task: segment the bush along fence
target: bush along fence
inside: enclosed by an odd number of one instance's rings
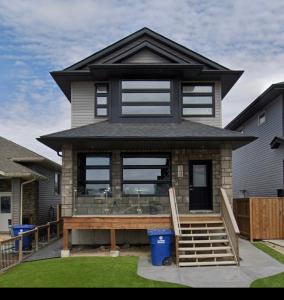
[[[49,222],[45,225],[40,225],[29,231],[23,232],[16,236],[6,240],[0,242],[0,271],[4,271],[20,263],[36,252],[50,243],[58,239],[62,236],[63,228],[63,223],[62,219],[55,221]]]

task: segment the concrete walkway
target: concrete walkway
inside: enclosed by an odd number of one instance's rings
[[[171,282],[185,285],[193,287],[249,287],[251,283],[257,279],[266,277],[283,272],[284,272],[284,265],[275,260],[249,243],[248,241],[240,240],[240,248],[241,266],[200,267],[178,268],[174,265],[170,266],[155,267],[151,265],[148,257],[141,257],[139,261],[138,270],[138,275],[150,279],[161,281]]]
[[[61,251],[63,248],[63,239],[60,239],[39,250],[40,251],[36,252],[26,259],[25,262],[29,262],[39,260],[49,259],[53,258],[57,258],[61,257]]]

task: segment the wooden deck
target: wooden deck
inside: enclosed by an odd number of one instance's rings
[[[64,220],[63,232],[64,240],[64,250],[68,250],[69,240],[69,233],[73,230],[110,230],[111,234],[111,248],[115,250],[115,242],[116,238],[115,236],[116,230],[143,230],[159,228],[165,228],[172,229],[172,219],[170,215],[122,215],[102,216],[96,215],[92,216],[88,215],[89,216],[81,216],[65,217]],[[181,221],[189,221],[187,220],[198,221],[205,219],[211,221],[221,216],[217,214],[196,215],[181,215],[180,217]]]

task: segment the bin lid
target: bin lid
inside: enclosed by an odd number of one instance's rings
[[[12,228],[15,229],[31,229],[35,228],[35,225],[24,224],[22,225],[13,225]]]
[[[173,235],[173,231],[169,229],[151,229],[147,231],[149,237],[150,236],[154,236],[158,235],[156,236],[163,235]]]

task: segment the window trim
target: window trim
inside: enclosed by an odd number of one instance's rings
[[[216,110],[215,83],[213,82],[181,82],[180,88],[181,102],[180,100],[181,106],[181,115],[182,117],[191,118],[199,117],[203,118],[214,118],[216,115],[215,108]],[[188,96],[205,97],[212,96],[212,104],[183,104],[183,98],[184,96]],[[183,86],[212,86],[212,93],[196,93],[192,92],[190,93],[188,92],[184,93],[183,90]],[[212,108],[212,114],[184,114],[183,111],[184,108]]]
[[[174,95],[173,86],[173,80],[171,79],[120,79],[119,82],[119,109],[120,117],[127,118],[140,118],[138,117],[145,118],[151,118],[168,117],[172,117],[174,116],[173,111],[174,111],[173,104]],[[123,92],[130,93],[162,93],[169,92],[170,96],[170,101],[168,102],[153,102],[155,101],[147,102],[128,102],[123,102],[122,99],[122,94]],[[124,106],[169,106],[170,108],[170,114],[123,114],[122,107]],[[170,88],[168,89],[123,89],[122,86],[123,81],[168,81],[170,84]]]
[[[262,112],[258,114],[258,126],[261,126],[265,124],[266,122],[266,111],[262,111]],[[261,116],[262,117],[264,117],[264,122],[260,123]]]
[[[109,152],[103,153],[92,153],[94,152],[86,153],[82,152],[77,154],[77,157],[83,156],[84,161],[84,165],[82,166],[82,170],[80,170],[79,165],[78,167],[77,184],[78,188],[81,183],[85,191],[79,196],[82,197],[98,197],[98,195],[90,195],[86,193],[86,185],[89,184],[108,184],[111,190],[112,186],[112,153],[107,153]],[[100,169],[109,170],[109,180],[86,180],[86,172],[88,169],[92,170],[96,170]],[[96,157],[108,157],[109,159],[109,165],[93,165],[87,166],[86,164],[86,160],[87,156]],[[80,179],[80,175],[81,171],[84,175],[84,177]],[[112,189],[110,192],[110,198],[112,194]]]
[[[172,156],[170,152],[160,152],[162,153],[155,152],[151,153],[151,152],[146,153],[144,152],[123,152],[125,153],[121,153],[121,194],[125,197],[137,197],[137,194],[131,194],[125,193],[123,188],[124,184],[151,184],[160,183],[169,184],[170,188],[172,185]],[[132,165],[124,166],[123,162],[123,158],[127,157],[125,158],[132,158],[130,157],[137,158],[135,157],[144,158],[149,158],[147,157],[156,158],[154,157],[159,158],[161,157],[170,159],[169,160],[169,179],[167,180],[124,180],[123,175],[123,171],[126,169],[157,169],[157,168],[161,169],[166,167],[163,165]],[[168,196],[168,190],[166,194],[140,194],[139,197],[163,197]]]
[[[110,87],[109,82],[96,82],[95,85],[95,117],[98,118],[108,118],[109,116],[109,111],[110,93]],[[107,93],[97,93],[97,86],[99,85],[106,85],[107,89]],[[97,102],[97,98],[100,97],[106,97],[107,99],[107,104],[98,104]],[[107,110],[107,114],[104,116],[98,114],[97,109],[101,109],[99,108],[103,108]]]

